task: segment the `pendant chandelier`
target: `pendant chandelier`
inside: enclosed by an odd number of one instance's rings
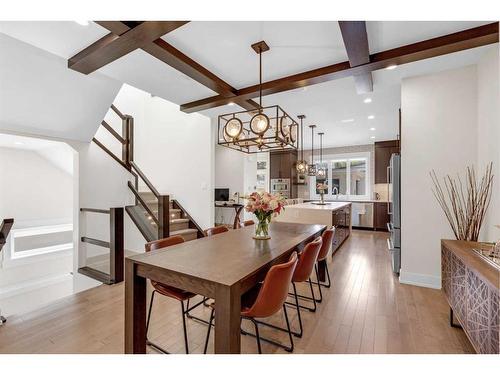
[[[311,153],[311,162],[308,166],[308,176],[316,176],[317,171],[317,167],[315,163],[314,165],[314,128],[317,126],[315,125],[309,125],[309,128],[311,128],[311,146],[312,144]]]
[[[297,162],[296,165],[297,173],[302,176],[304,176],[307,172],[307,166],[308,166],[307,162],[304,158],[303,137],[304,139],[303,126],[303,119],[307,117],[304,115],[300,115],[296,116],[300,119],[300,135],[299,133],[300,141],[300,158]]]
[[[230,148],[247,153],[255,153],[273,150],[296,149],[298,141],[298,123],[289,116],[282,108],[277,105],[264,107],[262,105],[262,53],[269,50],[269,47],[263,40],[251,46],[259,56],[259,108],[254,110],[241,111],[220,115],[218,117],[218,144]]]
[[[316,176],[321,179],[324,179],[326,176],[326,170],[324,166],[322,161],[322,157],[323,141],[322,141],[324,133],[322,132],[318,133],[318,134],[320,137],[320,161]]]

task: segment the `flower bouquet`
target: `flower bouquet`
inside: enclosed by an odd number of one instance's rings
[[[254,214],[259,221],[255,227],[255,232],[254,239],[270,239],[269,232],[269,224],[272,217],[278,216],[283,208],[284,210],[285,201],[281,195],[275,195],[265,192],[262,193],[254,192],[247,197],[246,211]]]
[[[324,195],[325,193],[328,189],[328,185],[327,185],[323,183],[318,183],[316,187],[320,194],[320,204],[324,205],[325,204],[324,199]]]

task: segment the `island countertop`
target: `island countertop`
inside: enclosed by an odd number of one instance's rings
[[[293,205],[285,206],[285,211],[291,209],[305,209],[310,210],[331,211],[335,211],[350,205],[352,203],[350,202],[325,202],[328,204],[322,205],[315,204],[311,202],[306,202],[308,203],[302,203]]]

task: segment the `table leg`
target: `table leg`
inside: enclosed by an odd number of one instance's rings
[[[125,261],[125,342],[125,354],[146,354],[146,279],[141,277],[136,274],[136,264],[131,260],[127,258]]]
[[[240,325],[241,303],[241,295],[238,287],[232,287],[218,286],[216,290],[215,305],[215,354],[237,354],[241,352],[240,343]]]

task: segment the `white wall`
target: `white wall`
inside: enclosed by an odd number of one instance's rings
[[[66,223],[72,222],[73,196],[73,183],[72,176],[58,168],[34,151],[0,147],[0,197],[0,218],[14,217],[17,228],[34,225]],[[66,156],[71,155],[66,151]]]
[[[68,69],[66,60],[60,57],[0,33],[0,129],[28,134],[75,140],[90,141],[122,84],[97,72],[87,75]]]
[[[402,216],[401,231],[402,235],[401,252],[402,260],[400,282],[440,288],[440,238],[453,238],[452,232],[442,212],[431,191],[432,183],[428,173],[434,169],[439,177],[449,174],[463,173],[468,165],[475,164],[477,156],[477,99],[476,66],[467,67],[426,76],[404,79],[402,83],[402,125],[401,166]]]
[[[500,84],[499,71],[499,49],[497,48],[487,52],[482,58],[477,66],[478,118],[478,166],[483,167],[489,162],[493,162],[493,167],[494,181],[492,199],[482,231],[481,239],[487,241],[497,241],[500,237],[500,230],[493,225],[500,225],[500,108],[500,101],[499,88]]]
[[[13,217],[15,220],[14,229],[35,226],[68,223],[73,223],[73,176],[40,155],[37,151],[5,147],[0,147],[0,205],[0,218]],[[23,312],[40,305],[72,293],[71,272],[73,268],[73,255],[71,250],[31,258],[6,262],[6,252],[10,251],[7,243],[0,256],[0,305],[6,315]],[[57,155],[51,158],[69,159],[72,164],[72,152],[65,144],[45,149],[57,149]],[[51,285],[51,288],[40,289]]]

